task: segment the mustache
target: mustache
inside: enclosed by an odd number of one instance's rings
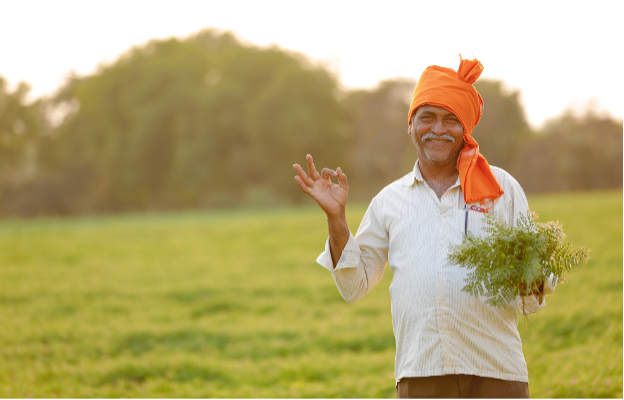
[[[451,136],[447,134],[439,135],[437,135],[431,132],[430,132],[426,134],[421,138],[421,141],[432,139],[441,140],[447,140],[452,142],[453,144],[456,140]]]

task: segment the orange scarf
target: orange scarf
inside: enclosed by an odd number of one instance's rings
[[[415,89],[408,116],[408,124],[411,124],[412,116],[420,106],[427,104],[443,107],[456,115],[464,128],[464,146],[458,158],[457,167],[466,204],[479,203],[489,209],[504,192],[494,177],[487,161],[479,152],[478,142],[470,135],[480,119],[483,112],[483,100],[472,84],[477,80],[483,70],[483,65],[477,60],[463,60],[460,53],[460,64],[457,72],[451,69],[437,66],[430,66],[425,69],[420,78]]]

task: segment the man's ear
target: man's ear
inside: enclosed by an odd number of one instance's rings
[[[412,130],[416,113],[416,111],[414,111],[410,118],[407,132],[409,136],[412,136]]]

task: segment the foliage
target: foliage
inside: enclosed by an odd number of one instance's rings
[[[63,213],[67,209],[79,213],[147,209],[192,208],[229,205],[253,205],[259,189],[272,203],[294,202],[301,198],[299,189],[292,182],[292,172],[285,168],[310,151],[324,164],[338,164],[344,154],[346,119],[336,97],[337,87],[334,77],[321,67],[313,64],[301,55],[276,48],[261,48],[241,43],[232,34],[207,29],[183,40],[174,39],[156,40],[129,50],[113,64],[101,66],[96,73],[85,77],[72,76],[51,101],[54,107],[71,110],[42,146],[43,152],[38,159],[43,173],[30,190],[31,195],[36,194],[41,186],[49,186],[61,200],[61,207],[48,202],[49,213]]]
[[[44,102],[40,100],[28,104],[27,97],[30,87],[24,82],[19,83],[13,92],[10,92],[6,81],[0,76],[0,184],[6,190],[6,184],[20,185],[33,178],[37,171],[36,159],[39,145],[39,140],[49,127],[47,126],[44,113]]]
[[[380,283],[362,300],[350,304],[343,301],[330,274],[313,261],[322,250],[327,233],[326,219],[316,206],[278,210],[181,212],[174,213],[2,220],[0,229],[0,398],[172,398],[396,398],[393,372],[395,352],[389,290],[393,276],[388,269]],[[537,314],[529,330],[519,329],[529,373],[531,395],[535,398],[622,397],[622,191],[528,197],[531,205],[545,219],[561,218],[572,241],[592,246],[592,268],[579,268],[572,280],[547,298],[548,305]],[[350,206],[346,215],[351,229],[355,230],[367,206],[363,204]]]
[[[490,164],[501,167],[515,176],[517,172],[514,168],[519,156],[518,148],[525,145],[532,137],[533,133],[527,122],[520,98],[520,92],[509,90],[501,81],[485,79],[480,79],[475,82],[474,86],[482,96],[484,104],[483,116],[471,135],[479,142],[479,150],[487,159]]]
[[[241,42],[232,33],[206,29],[188,37],[153,40],[130,49],[116,60],[85,76],[72,75],[52,98],[27,102],[28,85],[20,84],[11,92],[0,77],[0,215],[63,215],[129,211],[278,205],[309,202],[294,182],[291,165],[312,153],[318,166],[341,168],[349,175],[351,201],[367,201],[383,187],[411,170],[418,155],[407,133],[406,116],[415,81],[400,78],[384,81],[370,89],[345,90],[327,69],[299,54],[274,47],[260,47]],[[615,188],[622,186],[622,123],[590,112],[580,117],[569,113],[551,121],[540,131],[531,131],[524,115],[519,91],[511,91],[500,81],[481,79],[474,83],[485,101],[484,115],[473,133],[489,163],[507,170],[521,183],[526,192]]]
[[[484,220],[487,226],[483,229],[490,235],[482,237],[469,233],[459,245],[449,254],[449,259],[460,266],[471,270],[466,279],[467,284],[462,290],[474,296],[487,296],[486,303],[496,307],[503,308],[519,294],[522,288],[527,288],[528,292],[535,291],[549,279],[553,279],[557,282],[564,282],[568,272],[582,262],[587,263],[589,259],[589,250],[582,247],[574,249],[570,243],[564,243],[566,236],[563,232],[562,224],[558,221],[554,222],[540,223],[538,214],[529,211],[526,216],[521,214],[516,226],[509,226],[501,217],[494,214],[486,214]]]
[[[368,201],[386,185],[402,176],[412,169],[418,154],[407,132],[407,112],[416,82],[406,79],[396,79],[381,82],[374,88],[370,90],[359,89],[348,92],[341,103],[348,117],[350,145],[348,149],[348,166],[341,166],[349,174],[350,198]]]
[[[516,161],[512,167],[514,176],[527,192],[568,191],[621,187],[623,178],[623,131],[622,122],[596,113],[590,109],[583,115],[578,115],[568,112],[547,122],[541,132],[533,136],[530,141],[518,149],[518,155]]]

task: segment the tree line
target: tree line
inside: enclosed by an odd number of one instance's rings
[[[342,168],[349,176],[350,200],[368,200],[383,187],[411,170],[418,155],[407,133],[406,116],[415,82],[406,78],[384,81],[371,90],[344,90],[329,71],[300,54],[273,47],[263,48],[243,43],[230,33],[207,29],[185,39],[154,40],[130,49],[112,64],[100,66],[91,76],[71,76],[55,95],[27,104],[28,85],[21,83],[12,92],[0,76],[0,216],[62,215],[129,211],[295,204],[307,201],[293,179],[292,163],[303,162],[307,153],[313,154],[318,165]],[[538,133],[529,128],[517,92],[508,92],[501,81],[480,79],[475,85],[485,101],[485,113],[473,134],[489,162],[510,172],[528,192],[622,188],[622,122],[590,112],[582,116],[567,113],[550,121]]]

